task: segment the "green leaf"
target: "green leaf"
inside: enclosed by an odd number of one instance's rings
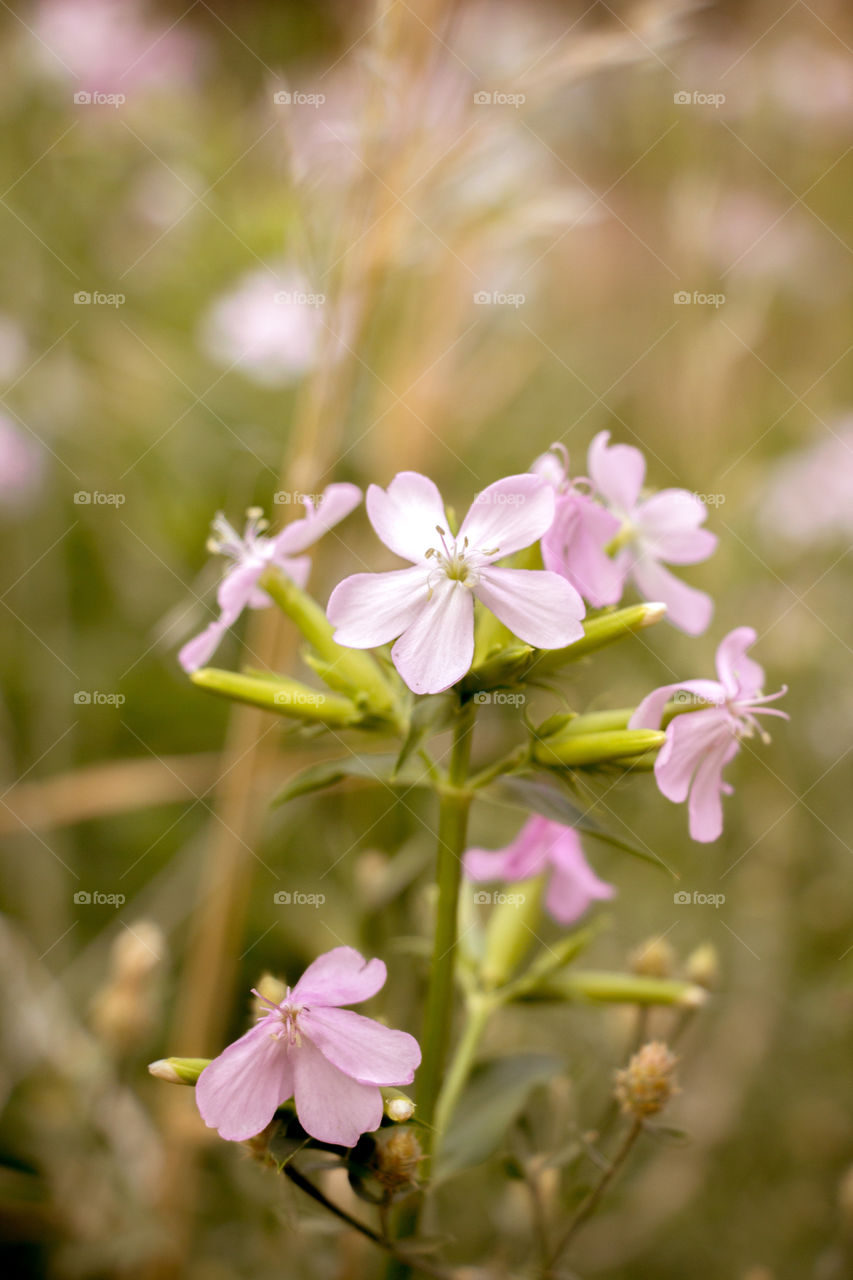
[[[565,1069],[565,1060],[553,1054],[523,1054],[500,1057],[484,1063],[477,1067],[452,1116],[438,1156],[436,1179],[443,1179],[488,1159],[500,1146],[506,1132],[526,1105],[532,1091]]]
[[[549,783],[530,777],[504,776],[501,780],[482,790],[479,794],[526,812],[533,812],[552,820],[574,828],[586,835],[606,843],[620,851],[641,859],[665,870],[669,870],[664,862],[652,851],[643,849],[605,830],[585,811],[581,809],[561,790]]]
[[[420,786],[428,787],[429,781],[426,773],[403,775],[396,775],[396,756],[386,753],[377,753],[369,755],[356,755],[331,761],[323,761],[307,767],[291,779],[273,801],[274,806],[283,804],[295,798],[325,790],[348,778],[359,779],[388,787],[407,789]]]

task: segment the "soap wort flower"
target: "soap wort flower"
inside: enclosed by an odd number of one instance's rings
[[[714,552],[717,540],[714,534],[699,527],[705,521],[706,507],[697,496],[683,489],[665,489],[642,499],[641,492],[645,476],[645,460],[640,450],[625,444],[609,445],[609,432],[603,431],[594,437],[588,452],[589,474],[597,492],[601,494],[611,511],[621,519],[622,527],[617,537],[616,564],[624,579],[631,578],[645,600],[665,602],[668,619],[691,636],[702,633],[710,623],[714,604],[707,594],[687,585],[664,568],[664,564],[687,565],[705,560]]]
[[[268,595],[257,583],[267,567],[278,567],[301,587],[306,583],[310,569],[310,559],[302,554],[324,534],[352,511],[361,500],[361,492],[354,484],[331,484],[315,503],[308,497],[304,498],[306,515],[288,524],[283,531],[274,536],[266,536],[267,525],[259,508],[250,508],[242,537],[220,512],[213,521],[213,535],[208,543],[208,550],[232,561],[219,586],[217,596],[221,616],[180,649],[179,660],[186,671],[193,671],[206,664],[218,646],[225,631],[233,625],[245,608],[264,608],[272,603]]]
[[[739,627],[728,634],[719,645],[716,656],[717,679],[693,679],[666,685],[649,694],[639,705],[629,721],[629,728],[659,728],[667,700],[681,689],[712,705],[674,717],[666,730],[666,738],[655,763],[655,775],[662,794],[677,804],[689,798],[689,827],[692,838],[701,842],[715,841],[722,832],[723,820],[721,795],[731,793],[732,788],[722,780],[723,769],[739,751],[741,740],[757,736],[764,742],[769,740],[756,717],[765,714],[787,719],[787,713],[764,705],[784,695],[786,688],[770,695],[762,695],[764,672],[761,666],[745,654],[758,637],[751,627]]]
[[[464,868],[466,876],[473,881],[522,881],[551,870],[545,902],[546,908],[554,919],[562,925],[570,925],[581,917],[593,901],[613,898],[617,889],[597,877],[586,861],[577,831],[560,823],[534,815],[525,824],[514,840],[504,850],[490,851],[477,848],[469,849],[465,855]]]
[[[361,1134],[379,1129],[383,1114],[382,1087],[409,1084],[421,1059],[420,1049],[414,1037],[339,1006],[365,1001],[383,987],[387,974],[385,963],[377,959],[367,961],[352,947],[340,946],[317,958],[279,1004],[259,995],[266,1008],[257,1024],[225,1050],[203,1070],[196,1087],[197,1106],[206,1124],[227,1140],[244,1141],[263,1131],[279,1107],[293,1096],[297,1116],[304,1130],[317,1141],[353,1147]]]
[[[372,648],[398,638],[391,656],[405,683],[418,694],[439,693],[460,680],[470,668],[474,649],[474,602],[476,598],[523,641],[538,648],[563,648],[583,636],[584,604],[572,585],[553,572],[495,567],[495,560],[511,555],[537,541],[553,522],[555,500],[552,488],[536,475],[515,475],[494,483],[477,496],[454,538],[438,488],[430,479],[416,472],[400,472],[386,490],[371,484],[366,501],[368,515],[377,535],[394,553],[411,562],[413,567],[383,573],[354,575],[341,582],[332,593],[327,610],[338,644],[354,648]]]

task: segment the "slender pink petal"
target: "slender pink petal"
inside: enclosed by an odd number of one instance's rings
[[[470,590],[457,580],[450,579],[442,575],[433,588],[429,599],[420,608],[414,620],[392,648],[392,657],[399,673],[410,689],[419,694],[438,693],[450,687],[463,677],[471,667],[474,648],[473,599]]]
[[[196,1086],[195,1097],[200,1112],[208,1127],[216,1128],[225,1140],[244,1141],[262,1131],[271,1120],[277,1108],[293,1094],[294,1078],[284,1039],[274,1039],[271,1033],[277,1026],[276,1019],[265,1019],[226,1049],[203,1070]]]
[[[715,704],[720,704],[725,701],[726,690],[719,682],[707,679],[696,679],[677,682],[660,687],[643,699],[632,715],[628,723],[629,729],[659,729],[665,706],[675,692],[684,690]],[[698,714],[692,712],[684,714]]]
[[[687,585],[653,560],[644,558],[633,565],[632,573],[640,593],[646,600],[663,602],[667,607],[667,617],[671,622],[689,635],[697,635],[705,631],[710,623],[714,606],[711,597],[706,593]]]
[[[722,790],[722,769],[739,749],[737,741],[729,739],[722,741],[703,758],[697,769],[691,786],[688,805],[690,835],[694,840],[705,843],[718,839],[723,830]]]
[[[665,797],[676,803],[683,802],[687,796],[693,776],[708,753],[715,753],[721,745],[731,741],[731,721],[727,712],[715,708],[679,716],[668,726],[666,740],[655,761],[655,776],[660,790]]]
[[[347,482],[329,485],[324,491],[317,507],[309,507],[306,516],[289,524],[274,540],[276,556],[280,553],[288,556],[299,554],[315,543],[320,537],[351,513],[360,503],[362,497],[361,490],[356,486]]]
[[[365,1085],[399,1086],[411,1083],[421,1059],[420,1047],[414,1037],[402,1031],[386,1027],[372,1019],[344,1008],[307,1008],[299,1019],[300,1028],[334,1066]]]
[[[468,511],[457,536],[457,544],[462,545],[467,537],[470,546],[495,559],[511,555],[537,541],[547,530],[553,521],[555,509],[555,496],[552,487],[539,477],[529,473],[504,478],[492,484],[478,494]]]
[[[489,609],[520,639],[538,648],[547,649],[562,648],[581,638],[583,631],[581,621],[586,611],[582,599],[568,581],[557,574],[546,570],[525,570],[488,567],[482,570],[474,590],[477,597]]]
[[[505,849],[493,852],[478,848],[469,849],[465,855],[464,867],[466,876],[475,881],[506,880],[523,880],[544,871],[547,862],[549,821],[543,817],[535,816],[528,819],[514,839]]]
[[[707,509],[697,496],[683,489],[669,489],[660,491],[641,503],[634,512],[632,522],[640,535],[645,555],[670,563],[684,565],[696,563],[708,558],[716,550],[717,538],[711,531],[697,527],[706,519]]]
[[[545,902],[546,908],[557,922],[564,925],[571,925],[586,912],[593,901],[611,899],[616,893],[615,887],[600,879],[592,870],[586,861],[578,839],[575,853],[569,853],[570,847],[564,836],[558,839],[556,848],[552,853],[553,872],[548,888]],[[576,836],[575,832],[566,827],[565,833]]]
[[[558,497],[554,522],[540,541],[545,568],[563,575],[588,602],[596,608],[617,603],[622,595],[624,576],[618,564],[604,551],[620,528],[619,520],[598,503],[585,494],[574,492]]]
[[[190,673],[206,665],[218,647],[224,634],[228,628],[220,619],[211,623],[198,635],[183,645],[178,654],[178,659],[184,670]]]
[[[725,636],[718,647],[716,655],[716,666],[719,677],[730,698],[741,697],[748,699],[760,695],[764,682],[765,675],[762,667],[752,659],[746,656],[746,651],[757,641],[757,634],[753,628],[746,626],[735,629]]]
[[[357,648],[368,648],[387,643],[403,633],[427,606],[429,592],[428,569],[419,566],[385,573],[354,575],[345,579],[334,588],[327,607],[327,616],[336,629],[334,638],[341,645]]]
[[[638,500],[645,476],[645,459],[639,449],[625,444],[609,445],[610,432],[604,431],[597,434],[591,442],[588,453],[588,465],[589,473],[595,487],[608,502],[624,513],[630,512]]]
[[[398,555],[417,564],[425,560],[427,549],[441,545],[437,525],[449,533],[449,527],[441,494],[432,480],[417,472],[405,471],[397,474],[385,491],[373,483],[368,489],[366,503],[368,516],[375,531],[382,542]]]
[[[304,588],[308,580],[312,563],[310,557],[306,556],[293,557],[277,552],[271,559],[271,563],[283,570],[300,588]],[[255,608],[270,604],[271,600],[262,589],[256,594],[262,598],[259,603],[255,595],[250,599],[249,606]]]
[[[378,959],[367,961],[354,947],[340,946],[318,957],[305,971],[293,990],[291,998],[294,1003],[307,1005],[336,1006],[362,1002],[377,993],[386,982],[387,972],[384,962]]]
[[[301,1046],[293,1052],[294,1093],[297,1116],[304,1130],[317,1140],[350,1147],[355,1145],[362,1133],[374,1131],[380,1126],[383,1112],[382,1094],[377,1086],[362,1084],[332,1065],[320,1050],[308,1038],[304,1038]]]
[[[254,559],[244,563],[236,564],[226,572],[219,585],[217,592],[217,600],[222,613],[221,620],[226,627],[232,625],[248,605],[265,565],[263,561]]]

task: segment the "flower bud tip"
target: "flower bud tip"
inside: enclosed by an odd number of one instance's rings
[[[642,626],[651,626],[663,619],[667,612],[667,605],[661,602],[652,602],[646,604]]]
[[[153,1076],[171,1083],[179,1084],[184,1083],[167,1058],[154,1061],[148,1065],[148,1071]]]

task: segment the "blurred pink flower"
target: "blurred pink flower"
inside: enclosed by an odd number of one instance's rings
[[[782,696],[787,689],[763,697],[764,670],[745,653],[757,639],[754,629],[742,626],[729,633],[719,645],[716,656],[717,680],[699,679],[677,682],[660,687],[641,702],[629,721],[629,729],[659,729],[665,706],[673,693],[682,689],[714,705],[675,716],[666,729],[666,740],[655,763],[655,775],[662,794],[677,804],[689,798],[689,828],[692,839],[711,843],[722,833],[723,819],[721,796],[733,790],[721,780],[724,767],[737,753],[742,739],[759,736],[765,743],[768,739],[755,716],[764,714],[788,719],[787,713],[763,705]]]
[[[186,671],[193,671],[205,664],[216,650],[224,633],[237,619],[245,608],[262,608],[272,604],[269,595],[257,585],[259,578],[270,565],[281,569],[300,586],[305,586],[310,568],[310,559],[302,553],[355,508],[361,500],[361,492],[354,484],[331,484],[315,502],[309,497],[304,498],[307,515],[287,525],[283,531],[272,537],[265,536],[266,522],[257,508],[250,509],[242,538],[220,512],[213,521],[214,535],[208,544],[210,550],[233,561],[219,585],[217,596],[221,616],[180,649],[179,660]]]
[[[341,332],[332,332],[325,311],[325,295],[312,290],[309,281],[293,266],[286,264],[273,276],[266,268],[244,274],[234,288],[214,302],[202,324],[200,336],[201,345],[210,358],[230,368],[235,368],[261,386],[280,387],[296,381],[314,366],[322,353],[336,358],[344,350],[346,333],[349,329],[348,312],[344,309],[336,320]]]
[[[30,435],[21,430],[7,417],[0,415],[0,505],[10,508],[20,507],[31,500],[41,484],[44,470],[43,454]]]
[[[538,816],[532,816],[525,824],[515,839],[503,850],[493,852],[473,847],[465,853],[464,872],[469,879],[480,882],[497,880],[519,882],[551,870],[545,905],[552,917],[561,925],[570,925],[583,915],[593,901],[612,898],[616,892],[615,887],[599,879],[586,862],[578,833],[574,829]]]
[[[623,522],[616,562],[624,577],[631,577],[644,599],[666,603],[669,620],[690,635],[699,634],[709,626],[714,604],[707,594],[685,584],[662,566],[666,563],[688,565],[707,559],[716,548],[716,535],[699,527],[706,518],[706,508],[698,497],[684,489],[666,489],[641,500],[641,491],[645,475],[645,459],[639,449],[624,444],[608,445],[610,432],[604,431],[595,436],[590,446],[588,460],[590,478],[610,508]]]
[[[767,467],[766,476],[757,494],[757,517],[759,525],[769,544],[792,552],[804,547],[828,546],[853,537],[853,419],[848,417],[831,425],[831,433],[813,443],[810,447],[787,454]]]
[[[352,947],[340,946],[315,959],[279,1005],[254,992],[270,1009],[253,1028],[232,1044],[203,1070],[196,1086],[196,1102],[205,1123],[227,1140],[242,1141],[257,1135],[271,1121],[277,1108],[293,1096],[298,1119],[306,1132],[316,1140],[352,1148],[361,1134],[378,1129],[383,1115],[382,1087],[410,1084],[422,1055],[414,1037],[339,1006],[362,1002],[377,993],[386,982],[386,965],[376,958],[368,962]]]
[[[605,550],[621,528],[619,519],[577,486],[586,482],[582,478],[570,479],[568,454],[564,445],[556,444],[535,462],[530,470],[553,485],[556,493],[555,519],[541,541],[542,556],[546,569],[559,573],[594,607],[616,604],[622,596],[623,575],[613,558]]]
[[[169,87],[180,86],[192,81],[201,61],[201,46],[194,32],[158,14],[139,0],[40,0],[32,21],[41,63],[52,74],[71,73],[77,89],[90,92],[125,93],[155,85]]]
[[[570,583],[552,572],[494,567],[494,562],[532,544],[548,529],[554,517],[553,489],[534,475],[515,475],[496,482],[477,496],[454,539],[440,494],[433,481],[416,472],[400,472],[386,490],[371,484],[366,497],[367,513],[378,537],[396,554],[412,562],[414,567],[383,573],[354,575],[341,582],[331,594],[327,612],[339,644],[356,648],[372,648],[400,637],[392,650],[393,661],[404,681],[416,693],[438,693],[459,681],[471,666],[474,648],[474,599],[481,601],[519,638],[538,648],[562,648],[583,636],[584,604]]]

